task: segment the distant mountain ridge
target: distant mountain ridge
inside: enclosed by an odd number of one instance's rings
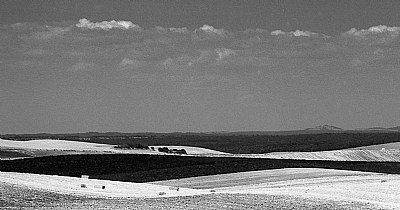
[[[304,130],[312,130],[327,131],[344,131],[344,129],[342,129],[342,128],[330,125],[319,125],[321,126],[317,126],[313,128],[308,128]]]
[[[395,131],[400,132],[400,126],[395,126],[397,127],[391,127],[387,128],[381,127],[377,127],[367,128],[367,130],[371,130],[372,132],[372,130],[379,131]],[[362,130],[364,129],[359,129]]]
[[[81,138],[90,137],[119,137],[144,138],[152,137],[173,136],[225,136],[242,135],[246,136],[257,135],[293,135],[335,133],[395,133],[400,132],[400,126],[390,127],[387,128],[383,127],[377,127],[354,129],[344,129],[337,126],[329,125],[320,125],[315,127],[298,130],[265,131],[234,131],[200,132],[173,132],[167,133],[145,132],[126,133],[124,132],[97,132],[75,133],[54,134],[48,133],[26,134],[8,134],[0,135],[0,138],[11,138],[18,137],[29,138],[27,137],[36,138],[47,138],[51,139],[58,138],[62,138],[66,136],[73,137]]]

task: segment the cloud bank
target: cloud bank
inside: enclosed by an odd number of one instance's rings
[[[191,84],[199,84],[192,80],[201,79],[201,84],[207,84],[211,87],[221,87],[218,85],[209,85],[213,82],[227,85],[234,82],[237,87],[249,87],[244,84],[253,83],[261,78],[272,78],[270,74],[278,75],[283,72],[281,76],[291,75],[301,75],[296,69],[304,69],[316,72],[320,69],[331,68],[333,64],[338,65],[340,69],[350,69],[379,64],[392,70],[399,58],[400,48],[397,43],[400,27],[374,26],[367,29],[357,29],[353,28],[335,37],[330,37],[323,34],[305,30],[298,30],[287,32],[280,30],[268,31],[264,29],[249,29],[241,31],[231,31],[222,28],[218,29],[210,25],[204,25],[194,29],[169,27],[142,28],[130,21],[112,21],[93,22],[83,17],[76,24],[56,23],[49,25],[41,25],[37,23],[19,23],[0,27],[0,49],[12,49],[4,53],[0,52],[0,60],[5,64],[16,63],[20,61],[37,63],[54,61],[54,65],[60,65],[68,72],[88,72],[93,73],[107,69],[116,74],[123,74],[125,79],[145,81],[154,83],[167,81],[179,85],[186,83],[186,87]],[[211,79],[218,77],[225,78],[223,83],[219,80]],[[292,76],[295,78],[304,80],[304,77]],[[105,33],[98,33],[99,29]],[[124,29],[124,33],[119,32]]]
[[[76,27],[81,28],[85,28],[93,30],[93,29],[102,30],[110,30],[115,28],[116,29],[125,29],[123,30],[134,29],[139,30],[142,28],[141,27],[135,24],[134,24],[130,21],[114,21],[116,20],[109,21],[105,21],[94,23],[84,18],[79,20],[79,23],[76,24]]]

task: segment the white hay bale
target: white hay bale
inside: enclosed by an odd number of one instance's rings
[[[178,191],[179,191],[179,187],[169,187],[169,190]]]
[[[105,189],[105,186],[103,185],[95,185],[94,188],[99,189]]]

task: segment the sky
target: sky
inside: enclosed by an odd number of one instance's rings
[[[119,1],[115,0],[78,1],[50,0],[1,0],[0,5],[0,134],[13,133],[62,133],[95,131],[142,132],[268,131],[301,129],[327,124],[349,129],[373,127],[377,126],[392,127],[400,125],[400,7],[400,1],[336,0],[300,1],[256,0],[168,0]]]

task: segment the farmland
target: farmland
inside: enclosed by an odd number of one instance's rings
[[[190,179],[199,181],[215,180],[208,188],[213,190],[198,190],[181,187],[179,191],[169,189],[167,183],[160,182],[156,184],[148,183],[129,183],[91,179],[6,172],[0,172],[0,207],[13,208],[48,208],[63,209],[67,208],[80,209],[174,209],[222,209],[349,209],[393,209],[400,206],[399,202],[395,199],[399,188],[400,180],[398,175],[389,175],[363,172],[341,171],[322,169],[285,169],[249,172],[193,178],[181,181],[190,185]],[[224,187],[219,186],[218,179],[225,183]],[[96,188],[95,185],[104,185],[106,189]],[[80,183],[85,183],[87,188],[81,188]],[[256,177],[258,183],[250,182]],[[243,182],[244,179],[250,179],[247,183]],[[243,180],[238,183],[238,178]],[[165,192],[162,196],[160,191]]]
[[[226,153],[225,140],[209,141],[206,148],[193,147],[194,143],[190,146],[172,145],[165,142],[139,141],[119,141],[114,144],[102,144],[90,142],[55,140],[10,141],[0,140],[1,156],[12,160],[0,160],[0,189],[1,193],[0,207],[14,208],[95,209],[103,208],[118,209],[196,209],[200,206],[204,209],[337,209],[397,209],[400,205],[396,199],[398,195],[400,167],[396,143],[390,143],[387,150],[377,149],[383,145],[365,146],[370,142],[383,142],[378,139],[359,141],[352,145],[362,145],[366,147],[328,151],[312,151],[319,148],[316,136],[322,137],[321,145],[330,138],[337,138],[337,134],[316,134],[310,138],[304,136],[304,145],[292,150],[286,146],[285,138],[293,138],[287,135],[281,143],[267,140],[257,145],[251,145],[258,142],[252,137],[247,141],[238,141],[239,137],[232,137],[234,142],[239,144],[231,148],[234,154]],[[188,152],[187,156],[157,152],[159,146],[177,150],[184,149]],[[237,153],[241,151],[276,151],[279,145],[290,151],[261,154]],[[130,145],[141,144],[150,146],[155,149],[116,148],[115,145]],[[83,174],[89,175],[90,179],[85,181],[85,188],[81,188],[82,179],[78,178]],[[341,147],[344,140],[332,143],[331,148]],[[253,148],[258,145],[257,150],[246,148],[238,149],[238,145]],[[209,149],[214,146],[225,152]],[[175,189],[179,186],[179,191],[171,191],[170,186]],[[105,190],[98,186],[106,186]]]
[[[138,144],[158,146],[188,146],[205,148],[235,154],[260,154],[274,152],[307,152],[336,150],[360,147],[387,143],[400,142],[400,132],[382,133],[363,133],[330,133],[308,134],[286,135],[244,135],[198,134],[177,134],[173,133],[169,134],[118,134],[102,133],[71,134],[47,135],[43,134],[31,135],[6,135],[0,136],[0,138],[24,141],[34,139],[61,139],[81,142],[82,141],[95,143],[116,145],[131,144]]]
[[[280,159],[291,159],[312,160],[323,160],[346,161],[364,161],[387,162],[400,162],[400,149],[382,150],[359,150],[353,149],[355,150],[337,150],[331,151],[309,152],[283,152],[269,153],[262,156],[267,158]]]
[[[256,158],[216,157],[201,157],[166,155],[150,155],[128,154],[93,154],[91,155],[73,155],[31,158],[14,160],[0,161],[0,171],[20,172],[55,175],[72,176],[78,177],[82,174],[90,175],[94,178],[122,181],[137,182],[146,182],[182,178],[248,171],[285,168],[324,168],[389,173],[396,174],[400,174],[400,163],[394,162],[337,161],[295,160]]]
[[[120,198],[116,199],[104,198],[97,198],[57,193],[44,190],[27,188],[20,185],[11,184],[0,182],[0,207],[8,209],[82,209],[139,209],[148,210],[171,209],[199,209],[199,207],[204,210],[227,209],[294,209],[314,210],[323,209],[337,209],[341,210],[354,209],[364,209],[369,210],[385,209],[378,206],[362,202],[348,201],[336,201],[314,198],[301,198],[293,196],[275,195],[239,194],[214,194],[178,197],[158,198],[134,198],[128,199]]]

